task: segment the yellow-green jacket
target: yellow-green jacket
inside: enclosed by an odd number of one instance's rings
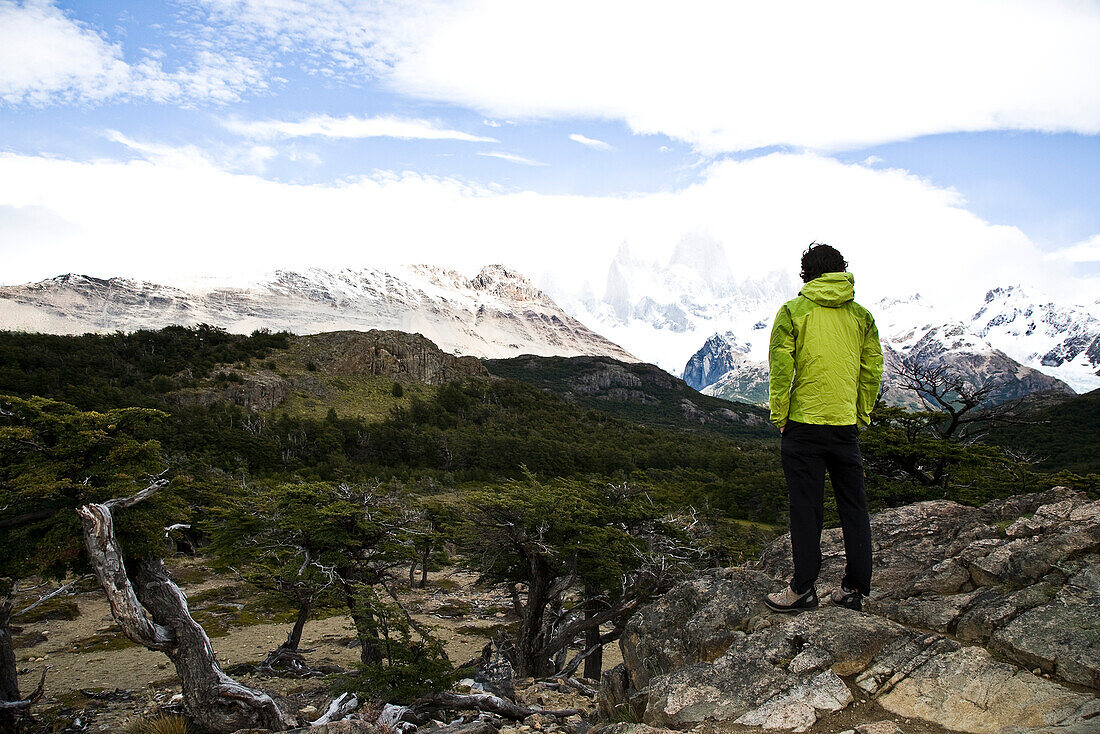
[[[879,388],[883,367],[883,357],[877,328],[871,313],[854,301],[854,276],[850,273],[827,273],[805,284],[797,297],[782,306],[776,316],[771,334],[769,352],[769,403],[771,421],[781,428],[789,420],[813,424],[840,425],[867,425]]]

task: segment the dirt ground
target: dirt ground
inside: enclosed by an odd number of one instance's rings
[[[173,665],[164,655],[130,643],[120,633],[102,591],[89,582],[84,591],[66,599],[66,604],[75,604],[79,613],[72,619],[43,619],[17,625],[16,654],[21,691],[25,694],[34,688],[44,667],[48,666],[44,698],[34,707],[41,721],[64,719],[90,704],[101,709],[88,731],[113,731],[127,720],[166,702],[180,689]],[[431,627],[457,665],[479,655],[494,627],[509,622],[508,599],[503,591],[476,587],[476,575],[456,569],[430,574],[428,589],[402,589],[398,593],[417,621]],[[325,663],[349,669],[360,659],[352,620],[344,614],[312,620],[306,625],[300,647],[307,661],[315,665]],[[259,662],[285,639],[291,625],[286,623],[230,624],[210,639],[222,667]],[[215,575],[198,560],[174,559],[171,570],[190,600],[219,595],[222,591],[248,595],[248,588],[229,577]],[[277,696],[292,696],[300,706],[314,705],[322,710],[332,696],[320,679],[237,677],[241,682],[259,687]],[[617,644],[604,650],[605,670],[622,661]],[[204,605],[192,602],[192,610],[199,618]]]

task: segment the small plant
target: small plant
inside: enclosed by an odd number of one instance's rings
[[[318,370],[317,364],[311,360],[306,362],[306,367],[307,371],[314,372]]]
[[[185,717],[177,715],[164,715],[151,718],[140,718],[133,721],[124,728],[124,734],[189,734],[191,731],[189,723]]]
[[[636,711],[627,703],[622,703],[617,705],[612,709],[610,723],[622,723],[637,724],[642,723],[642,719]]]
[[[70,621],[80,617],[79,605],[74,601],[63,597],[55,597],[44,602],[37,607],[19,617],[19,623],[32,623],[50,620]]]
[[[454,684],[458,676],[451,664],[441,655],[442,649],[436,640],[430,640],[426,642],[410,641],[400,647],[391,648],[392,657],[383,664],[357,665],[359,676],[337,676],[333,691],[353,690],[362,700],[382,703],[413,700],[429,692],[446,690]]]
[[[391,393],[394,398],[401,398],[404,394],[404,389],[402,385],[398,382],[394,382],[392,386]]]

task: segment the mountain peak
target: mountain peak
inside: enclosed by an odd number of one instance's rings
[[[691,357],[684,369],[683,378],[688,385],[698,390],[702,390],[717,381],[724,375],[735,370],[744,363],[751,348],[751,344],[739,342],[732,332],[727,331],[723,333],[715,333],[707,339],[703,347]]]
[[[709,287],[714,295],[725,295],[733,289],[733,275],[724,246],[721,242],[707,235],[695,234],[685,236],[676,244],[669,264],[670,268],[682,266],[701,278]]]
[[[915,305],[926,306],[927,304],[919,293],[915,293],[905,298],[892,298],[888,297],[880,299],[877,304],[878,307],[885,310],[896,306],[909,305]]]
[[[1032,288],[1025,287],[1019,284],[1014,284],[1006,286],[993,288],[986,292],[984,303],[988,304],[998,301],[1007,303],[1014,302],[1025,302],[1029,305],[1046,304],[1051,302],[1046,294]]]
[[[548,301],[547,297],[540,290],[535,287],[527,277],[501,264],[494,264],[483,267],[479,272],[469,283],[474,290],[482,291],[519,301]]]

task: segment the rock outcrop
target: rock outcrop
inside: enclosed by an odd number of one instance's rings
[[[639,720],[652,727],[687,730],[707,721],[805,731],[822,717],[845,709],[858,700],[869,700],[898,717],[920,719],[948,729],[971,732],[1049,731],[1095,732],[1100,723],[1100,503],[1061,487],[1043,493],[1013,497],[975,508],[940,500],[883,511],[872,518],[876,587],[861,613],[831,605],[795,616],[773,615],[762,604],[763,594],[780,586],[790,575],[789,537],[777,539],[753,566],[713,571],[688,579],[632,618],[621,640],[624,664],[604,676],[599,705],[604,716]],[[825,531],[819,592],[838,582],[843,570],[843,547],[839,529]]]
[[[230,364],[212,372],[230,376],[228,380],[214,380],[200,388],[181,390],[170,394],[169,400],[178,405],[200,404],[209,405],[224,399],[256,413],[274,409],[295,391],[324,399],[329,399],[330,388],[325,379],[318,379],[317,375],[364,375],[385,377],[398,382],[438,385],[471,377],[488,377],[489,373],[476,357],[456,356],[442,350],[424,336],[398,331],[371,330],[366,332],[344,331],[289,337],[288,359],[296,364],[289,378],[272,369],[254,365],[248,370]]]
[[[330,332],[299,337],[296,341],[312,358],[320,370],[334,374],[357,375],[380,375],[400,381],[437,385],[470,377],[487,376],[487,371],[477,358],[469,356],[459,357],[443,351],[423,335],[396,331],[371,330],[366,332],[350,331]]]

